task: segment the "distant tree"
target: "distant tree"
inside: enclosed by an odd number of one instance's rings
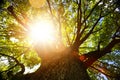
[[[110,79],[120,80],[120,60],[119,62],[120,56],[120,17],[119,0],[0,0],[0,58],[0,73],[1,79],[6,80],[90,80],[90,77],[92,80],[101,79]],[[25,73],[28,68],[34,68],[39,65],[41,66],[37,70],[31,73]],[[53,32],[49,32],[50,30],[49,28],[52,24]],[[37,30],[32,33],[35,27]],[[47,36],[51,34],[53,36]],[[36,28],[38,26],[39,23],[39,28]],[[47,24],[47,28],[45,28],[46,26]],[[36,33],[37,31],[37,34],[33,34]],[[33,35],[35,36],[30,36]]]

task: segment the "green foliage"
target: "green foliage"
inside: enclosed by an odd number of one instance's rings
[[[31,46],[30,48],[30,44],[26,40],[27,35],[26,33],[21,26],[14,18],[14,17],[10,15],[11,14],[7,12],[9,11],[3,10],[3,11],[1,10],[7,8],[10,4],[10,3],[4,0],[1,0],[4,2],[0,2],[0,11],[1,9],[0,14],[0,51],[1,49],[0,54],[0,74],[6,79],[8,78],[7,73],[10,71],[15,72],[11,74],[15,74],[18,73],[21,69],[22,68],[18,65],[19,66],[15,66],[17,63],[16,62],[12,57],[14,57],[15,58],[26,67],[30,67],[33,68],[34,66],[35,65],[39,63],[40,61],[40,60],[37,55],[35,51],[34,52]],[[13,1],[14,5],[16,2],[17,8],[16,6],[16,11],[24,10],[22,11],[26,12],[24,11],[28,10],[29,5],[28,7],[27,3],[28,5],[28,1],[26,0],[27,1],[23,0],[24,4],[16,0],[15,2]],[[26,4],[26,7],[27,8],[22,8],[25,7]],[[17,14],[19,14],[18,12]],[[13,56],[11,57],[9,56]]]

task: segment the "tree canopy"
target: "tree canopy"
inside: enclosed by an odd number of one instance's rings
[[[20,73],[22,74],[18,76],[24,76],[22,75],[34,72],[39,68],[43,59],[51,59],[51,56],[55,55],[56,56],[60,56],[63,51],[69,48],[74,52],[71,52],[79,55],[79,60],[83,62],[87,69],[87,71],[90,76],[92,80],[101,79],[105,80],[106,79],[120,79],[120,43],[120,0],[0,0],[0,55],[0,73],[1,79],[6,80],[11,80],[13,75],[17,75]]]

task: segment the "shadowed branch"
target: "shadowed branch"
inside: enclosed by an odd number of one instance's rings
[[[87,67],[91,66],[95,61],[108,53],[110,53],[112,49],[116,44],[120,43],[120,39],[113,39],[107,46],[102,49],[100,49],[100,52],[98,49],[95,51],[88,52],[88,53],[81,56],[80,55],[80,60],[84,62],[86,66]]]

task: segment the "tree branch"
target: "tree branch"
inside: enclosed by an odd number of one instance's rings
[[[81,25],[82,14],[81,5],[81,0],[79,0],[78,3],[77,18],[77,35],[75,41],[74,45],[75,44],[77,43],[75,42],[78,42],[80,38],[79,33],[80,33]]]
[[[81,24],[82,26],[86,21],[91,15],[94,10],[102,0],[99,0],[93,7],[92,9],[88,15],[83,21]]]
[[[26,32],[28,29],[28,25],[24,23],[18,18],[13,9],[13,6],[9,6],[7,9],[10,13],[18,22],[19,23],[24,27],[22,27]]]
[[[106,75],[107,76],[111,77],[112,78],[116,78],[119,74],[120,73],[116,73],[106,67],[107,66],[112,66],[110,67],[117,68],[116,72],[117,71],[119,71],[120,69],[119,67],[106,63],[102,62],[98,60],[96,60],[98,61],[89,67],[92,68],[90,67],[95,68],[93,69],[97,70],[102,73]],[[102,65],[101,66],[101,64],[102,64]],[[105,66],[105,65],[106,65],[106,66]]]
[[[103,68],[97,68],[93,66],[90,66],[90,68],[92,68],[101,73],[109,77],[115,78],[113,77],[116,77],[111,74],[107,74],[106,72],[104,72]],[[107,71],[106,69],[105,71]]]
[[[84,27],[81,33],[82,33],[81,35],[80,32],[81,27],[91,15],[94,10],[102,0],[101,0],[97,2],[92,9],[88,15],[84,20],[84,21],[79,23],[78,21],[77,30],[77,35],[74,43],[73,46],[72,46],[75,51],[78,51],[79,46],[90,36],[90,33],[91,35],[93,31],[99,21],[100,20],[102,16],[101,15],[102,11],[100,11],[100,15],[98,19],[94,24],[90,31],[80,40],[80,38],[82,35],[87,27],[87,26]],[[80,11],[81,7],[82,6],[78,5],[78,11]],[[80,17],[82,20],[82,10],[81,13],[81,17]],[[81,3],[80,2],[80,4],[81,4]],[[78,14],[79,16],[79,13]]]
[[[108,53],[110,53],[112,49],[116,44],[120,43],[120,39],[113,39],[108,45],[99,51],[99,50],[89,52],[86,54],[80,56],[80,60],[83,61],[85,63],[86,67],[88,67],[92,65],[95,61]],[[83,58],[84,56],[84,59]],[[83,60],[82,60],[82,59],[83,59]]]
[[[104,28],[101,28],[97,30],[92,32],[92,34],[98,32]]]
[[[77,42],[75,42],[75,44],[73,46],[75,50],[78,49],[81,44],[91,35],[94,29],[101,18],[101,16],[99,16],[98,20],[97,20],[91,29],[82,39]]]
[[[53,17],[53,15],[51,7],[50,2],[51,1],[47,0],[48,6],[51,14]]]
[[[16,62],[16,65],[15,65],[9,69],[7,70],[9,70],[13,68],[18,65],[21,67],[21,71],[19,73],[23,74],[25,70],[25,66],[21,63],[15,58],[12,56],[7,55],[2,53],[0,53],[0,55],[8,57],[12,59]]]

